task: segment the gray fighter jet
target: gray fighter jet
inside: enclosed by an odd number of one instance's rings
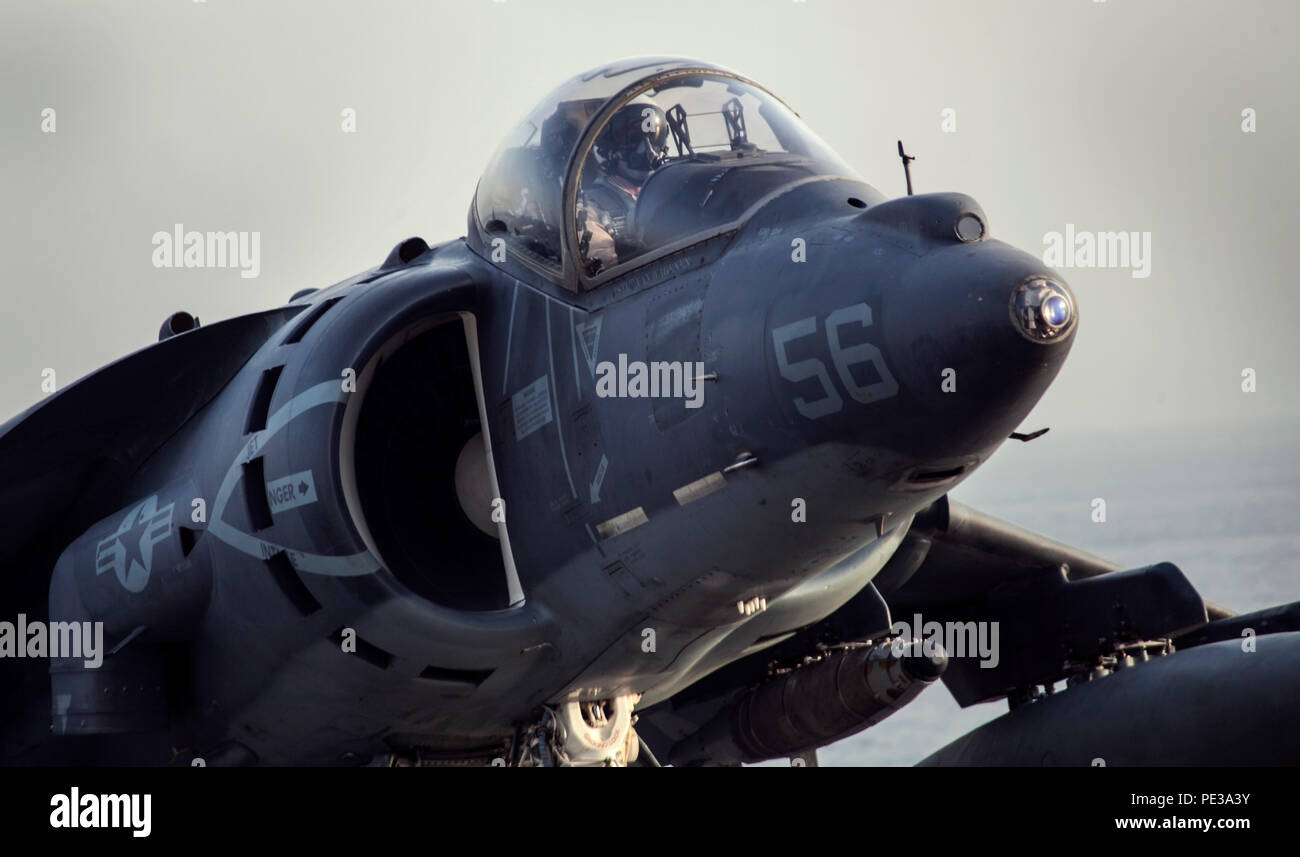
[[[817,749],[875,724],[940,680],[962,705],[1006,698],[1012,710],[927,759],[932,764],[1257,764],[1299,761],[1300,605],[1239,617],[1204,602],[1179,569],[1165,562],[1128,570],[950,501],[948,494],[1015,433],[1067,358],[1079,321],[1075,295],[1039,258],[995,240],[980,204],[959,192],[887,198],[856,175],[778,97],[736,73],[704,62],[658,57],[623,61],[576,76],[546,97],[492,157],[469,209],[467,237],[430,246],[417,237],[399,243],[375,269],[261,312],[201,326],[185,312],[167,318],[157,342],[64,388],[0,428],[0,759],[9,764],[265,764],[730,765],[784,757],[815,764]]]

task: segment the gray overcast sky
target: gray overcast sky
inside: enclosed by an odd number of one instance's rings
[[[329,284],[379,262],[397,240],[417,233],[432,242],[461,235],[476,178],[499,139],[548,89],[580,70],[625,55],[678,53],[724,64],[756,79],[785,99],[862,175],[890,196],[904,192],[893,141],[901,136],[914,154],[917,189],[966,191],[983,204],[994,236],[1039,254],[1045,232],[1066,229],[1151,232],[1151,277],[1134,280],[1127,270],[1062,269],[1080,299],[1082,327],[1070,361],[1027,424],[1142,426],[1227,422],[1279,428],[1300,418],[1292,329],[1300,304],[1287,264],[1294,256],[1300,97],[1292,38],[1299,15],[1291,2],[868,2],[765,0],[578,3],[534,0],[431,2],[64,2],[6,3],[0,15],[0,248],[5,264],[0,343],[0,420],[39,400],[42,368],[55,368],[60,386],[151,341],[163,317],[181,307],[209,322],[284,302],[295,289]],[[151,235],[179,223],[190,229],[261,231],[261,276],[243,280],[235,270],[159,270],[151,265]],[[1257,370],[1259,393],[1240,392],[1242,368]],[[356,109],[358,133],[341,133],[340,110]],[[57,133],[41,133],[41,110],[57,110]],[[1257,110],[1257,133],[1241,132],[1241,110]],[[956,110],[956,133],[940,131],[942,109]]]

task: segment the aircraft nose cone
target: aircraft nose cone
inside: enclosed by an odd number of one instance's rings
[[[1048,343],[1064,341],[1073,328],[1077,317],[1073,295],[1064,284],[1055,279],[1043,276],[1035,276],[1023,282],[1012,292],[1010,309],[1012,320],[1023,336],[1035,342]]]
[[[931,337],[931,347],[947,359],[960,360],[967,368],[1001,366],[1010,371],[1037,366],[1043,361],[1057,362],[1077,331],[1079,312],[1076,297],[1061,277],[1033,256],[1001,242],[987,241],[933,251],[917,262],[904,279],[897,305],[910,317],[908,333],[923,331]]]
[[[899,356],[891,365],[911,409],[909,450],[937,461],[1001,443],[1014,430],[1046,390],[1069,354],[1079,326],[1079,307],[1070,287],[1038,258],[1001,242],[986,240],[932,251],[917,261],[902,280],[901,287],[884,302],[880,326],[889,337],[885,354]]]

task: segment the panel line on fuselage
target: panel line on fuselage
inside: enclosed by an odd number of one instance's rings
[[[521,286],[518,280],[516,280],[514,293],[512,298],[504,360],[503,375],[502,396],[506,395],[508,387],[508,382],[510,363],[510,354],[513,331],[513,327],[515,316],[515,307]]]
[[[580,402],[583,398],[581,386],[581,377],[579,372],[578,351],[576,331],[576,327],[574,317],[576,311],[573,307],[569,307],[569,320],[571,347],[573,357],[575,389]]]
[[[564,415],[561,410],[555,380],[556,375],[555,370],[551,327],[549,311],[549,303],[547,303],[544,310],[546,321],[548,359],[550,368],[550,393],[554,400],[556,417],[555,423],[562,461],[573,499],[577,497],[575,484],[572,478],[563,436],[562,427]]]

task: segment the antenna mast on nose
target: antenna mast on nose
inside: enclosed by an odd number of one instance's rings
[[[906,155],[901,139],[898,142],[898,153],[903,163],[907,188],[907,196],[913,195],[913,190],[910,172],[910,162],[915,160],[914,156]]]

